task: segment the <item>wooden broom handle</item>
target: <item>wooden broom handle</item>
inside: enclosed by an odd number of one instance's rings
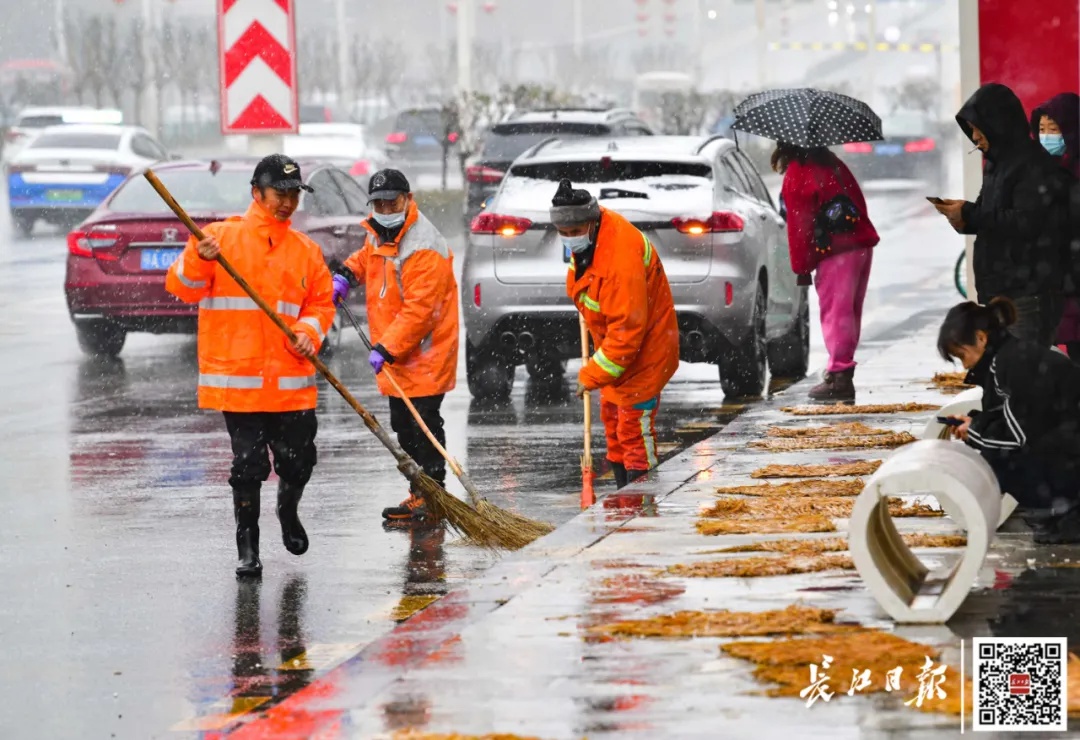
[[[584,397],[584,453],[582,459],[582,467],[590,470],[592,466],[591,443],[591,407],[590,392],[585,390]],[[583,368],[589,361],[589,332],[583,315],[579,313],[579,320]]]
[[[388,366],[384,366],[381,372],[385,375],[394,390],[398,393],[400,398],[404,403],[427,438],[448,464],[456,477],[460,478],[465,474],[460,465],[448,452],[431,431],[410,399],[404,392],[396,380],[393,374]],[[373,347],[350,308],[342,301],[339,306],[357,331],[368,350],[372,351]]]

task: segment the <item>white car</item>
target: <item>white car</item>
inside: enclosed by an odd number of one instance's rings
[[[170,158],[165,148],[144,128],[132,126],[71,124],[46,128],[13,158],[8,169],[8,190],[12,221],[22,235],[28,236],[39,219],[63,226],[73,226],[92,212],[131,172]]]
[[[284,154],[294,158],[311,158],[340,165],[355,179],[365,178],[387,165],[385,153],[369,144],[364,125],[348,123],[302,123],[299,127],[299,134],[284,137]]]
[[[99,109],[88,107],[27,107],[20,111],[13,125],[6,131],[2,157],[5,168],[12,158],[38,134],[46,128],[52,126],[78,124],[98,124],[119,125],[123,123],[123,113],[116,109]]]

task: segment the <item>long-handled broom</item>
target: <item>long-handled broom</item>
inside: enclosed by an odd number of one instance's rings
[[[384,367],[382,373],[405,404],[420,428],[434,447],[445,460],[466,491],[473,507],[488,520],[498,525],[504,537],[521,542],[521,547],[554,530],[549,523],[534,520],[502,509],[489,502],[479,494],[469,475],[433,434],[410,399],[405,393],[388,367]],[[345,303],[341,302],[337,306],[353,326],[367,349],[370,351],[374,348],[355,315]]]
[[[443,520],[470,541],[484,546],[516,549],[522,546],[519,538],[503,532],[497,523],[492,522],[464,502],[446,491],[434,480],[425,474],[416,462],[411,459],[387,433],[373,416],[361,405],[318,357],[308,358],[315,367],[361,417],[368,428],[390,452],[398,463],[398,469],[422,496],[435,517]],[[234,268],[222,254],[216,260],[291,342],[296,340],[296,335]],[[152,171],[148,169],[143,175],[163,200],[196,238],[201,240],[206,237]]]
[[[581,458],[582,480],[581,506],[583,510],[595,504],[596,500],[594,488],[595,474],[593,468],[591,449],[592,436],[591,423],[592,410],[590,392],[586,391],[584,395],[584,451]],[[579,314],[583,366],[589,362],[589,333],[583,316]]]

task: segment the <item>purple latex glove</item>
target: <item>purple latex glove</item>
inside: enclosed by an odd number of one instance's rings
[[[378,374],[382,369],[387,359],[377,350],[373,349],[369,356],[369,363],[375,373]]]
[[[336,305],[347,298],[351,287],[349,281],[344,277],[340,275],[334,275],[332,279],[333,285],[333,291],[332,298],[334,305]]]

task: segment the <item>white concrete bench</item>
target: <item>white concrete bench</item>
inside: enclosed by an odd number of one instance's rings
[[[982,389],[978,387],[964,390],[956,396],[954,400],[944,406],[931,417],[919,438],[937,440],[946,426],[937,421],[937,417],[958,416],[967,416],[972,410],[981,410]],[[1017,508],[1019,502],[1006,492],[1001,503],[1001,512],[997,526],[1000,527]],[[966,528],[961,512],[950,505],[943,502],[942,506],[945,510],[947,516],[960,526]]]
[[[900,449],[874,473],[857,499],[849,523],[849,549],[858,572],[881,607],[898,623],[944,623],[955,613],[967,596],[984,561],[999,519],[1002,497],[995,475],[979,454],[965,445],[943,440],[923,440]],[[935,577],[904,543],[888,511],[887,498],[914,493],[934,495],[944,508],[955,511],[967,525],[967,546],[961,558],[945,577]]]

